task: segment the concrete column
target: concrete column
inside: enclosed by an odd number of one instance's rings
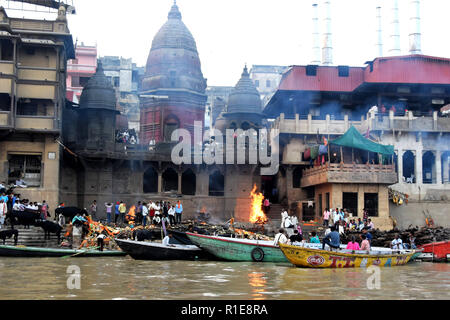
[[[298,132],[299,132],[300,128],[300,123],[299,114],[296,113],[295,116],[295,131]]]
[[[363,218],[364,200],[364,188],[361,187],[361,184],[358,188],[358,200],[357,217],[358,217],[362,219]]]
[[[415,155],[416,159],[415,160],[415,168],[416,184],[421,185],[423,184],[423,176],[422,172],[423,168],[422,161],[423,154],[423,150],[422,148],[415,150]]]
[[[397,162],[398,166],[398,175],[399,183],[403,183],[403,153],[404,153],[402,149],[399,149],[398,152],[398,158]]]
[[[345,128],[346,132],[349,128],[349,119],[348,115],[344,115],[344,120]]]
[[[449,158],[448,154],[446,154],[443,160],[443,183],[449,183]]]
[[[330,116],[328,113],[326,116],[326,134],[330,133],[329,132],[330,122]]]
[[[180,172],[178,172],[178,194],[182,194],[182,173]]]
[[[312,132],[312,116],[309,112],[308,117],[308,129],[307,127],[308,132]]]
[[[389,112],[389,128],[393,128],[394,126],[394,113],[391,109]]]
[[[439,150],[438,149],[435,153],[435,157],[436,161],[435,162],[436,168],[435,173],[436,171],[436,184],[438,185],[442,185],[442,176],[441,157],[441,151]]]
[[[162,172],[158,172],[158,193],[162,193]]]

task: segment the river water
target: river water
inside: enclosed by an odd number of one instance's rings
[[[368,279],[371,275],[364,269],[300,269],[287,264],[218,262],[208,261],[137,261],[127,257],[105,257],[101,258],[0,258],[0,299],[53,299],[57,300],[100,299],[133,299],[170,300],[174,299],[193,300],[250,300],[347,299],[450,299],[450,264],[437,264],[421,262],[414,262],[404,266],[380,269],[380,289],[368,289]],[[81,274],[80,289],[68,289],[69,266],[77,266]]]

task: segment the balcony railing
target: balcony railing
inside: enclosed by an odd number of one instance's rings
[[[337,164],[333,163],[325,163],[327,164],[304,170],[302,180],[302,187],[317,185],[327,183],[364,183],[387,184],[389,185],[397,183],[397,176],[394,165],[370,164],[347,164],[341,163]]]

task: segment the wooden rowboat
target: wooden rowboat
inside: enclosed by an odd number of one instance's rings
[[[329,251],[304,247],[300,246],[295,246],[280,244],[281,250],[289,261],[297,267],[316,268],[354,268],[359,267],[363,268],[372,266],[387,267],[402,265],[407,264],[416,253],[416,250],[402,250],[398,251],[385,248],[376,248],[377,250],[371,250],[370,254],[365,251],[353,251],[344,249],[340,249],[336,251]]]
[[[95,257],[118,256],[124,256],[127,254],[125,252],[117,250],[104,251],[92,250],[79,250],[69,249],[49,248],[27,247],[18,247],[12,246],[0,245],[0,256],[7,257],[72,257]]]
[[[279,247],[273,245],[273,241],[252,240],[203,235],[191,233],[185,233],[193,243],[216,257],[220,259],[231,261],[243,261],[266,262],[288,262],[288,261],[282,252]]]
[[[204,258],[203,250],[194,245],[185,245],[175,244],[167,246],[160,243],[152,242],[140,242],[136,241],[115,239],[120,248],[128,254],[134,259],[139,260],[194,260]]]
[[[422,250],[422,254],[417,258],[424,261],[441,262],[448,262],[450,259],[450,241],[444,241],[440,242],[436,242],[424,245],[418,248]]]

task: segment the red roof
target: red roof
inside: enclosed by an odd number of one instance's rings
[[[443,84],[450,85],[450,59],[420,55],[410,55],[406,56],[401,56],[377,58],[365,67],[349,67],[349,77],[339,77],[337,66],[317,66],[317,72],[316,76],[306,76],[306,66],[294,66],[284,74],[278,90],[299,91],[306,91],[351,92],[364,83],[383,83],[428,84]],[[371,72],[370,64],[374,64]]]
[[[363,82],[364,72],[364,67],[349,67],[349,77],[339,77],[338,71],[338,67],[317,66],[317,76],[310,76],[306,75],[306,66],[293,66],[290,70],[285,73],[279,87],[279,90],[290,90],[313,91],[333,91],[352,92]]]

